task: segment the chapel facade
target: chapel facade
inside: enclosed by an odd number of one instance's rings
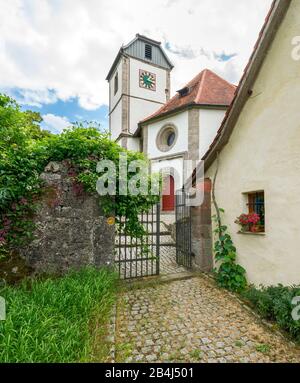
[[[233,99],[236,87],[208,69],[203,70],[171,98],[171,73],[173,66],[163,48],[161,43],[139,34],[128,44],[121,47],[107,76],[109,84],[109,126],[111,138],[127,149],[144,152],[151,161],[151,172],[162,172],[164,181],[162,203],[162,213],[173,213],[175,206],[175,197],[176,190],[181,189],[185,181],[210,146],[225,115],[227,109]]]

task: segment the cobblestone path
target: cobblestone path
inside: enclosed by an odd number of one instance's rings
[[[239,303],[240,302],[225,291],[218,289],[210,279],[201,276],[186,280],[176,281],[144,288],[127,290],[120,296],[116,326],[116,362],[258,362],[300,362],[299,349],[294,347],[277,334],[265,326],[249,311]]]

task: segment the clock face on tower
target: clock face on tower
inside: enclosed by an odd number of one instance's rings
[[[140,70],[139,75],[139,83],[140,87],[150,90],[156,91],[156,75],[150,72],[144,70]]]

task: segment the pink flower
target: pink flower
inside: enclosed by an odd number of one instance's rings
[[[77,174],[74,168],[70,168],[68,172],[68,176],[71,177],[76,177],[77,175]]]
[[[20,202],[21,205],[27,205],[28,202],[26,198],[22,197],[19,202]]]
[[[246,225],[251,224],[256,225],[260,220],[260,216],[256,213],[251,213],[249,214],[243,214],[238,217],[236,221],[236,223],[240,224],[241,225]]]

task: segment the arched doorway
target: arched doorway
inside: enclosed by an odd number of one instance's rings
[[[169,176],[165,176],[163,180],[162,203],[162,211],[174,211],[175,207],[175,186],[174,177],[170,175]]]

